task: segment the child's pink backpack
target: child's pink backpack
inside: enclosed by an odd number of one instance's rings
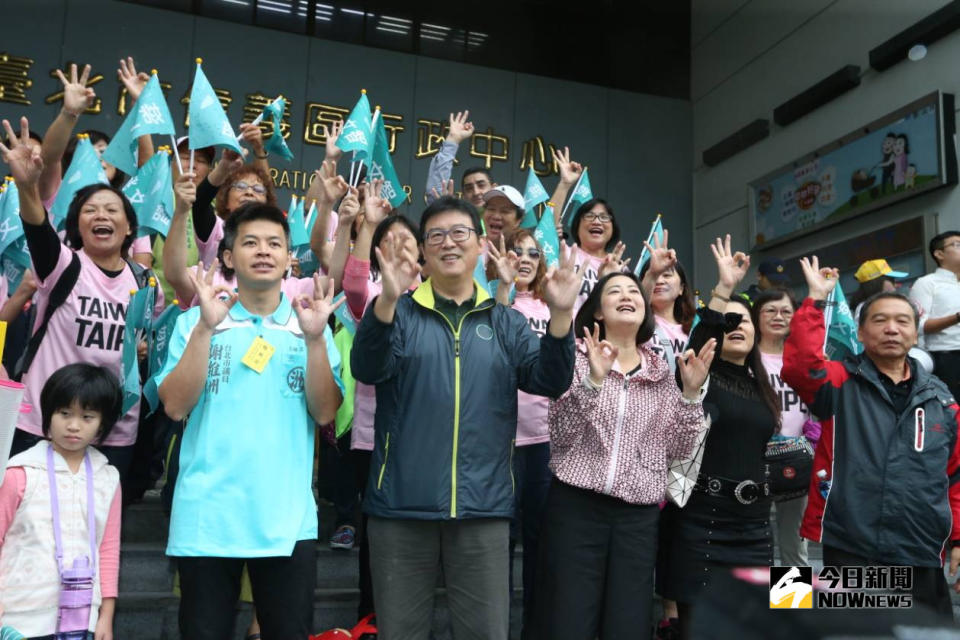
[[[340,628],[329,630],[318,635],[310,636],[309,640],[359,640],[366,634],[377,635],[377,630],[372,621],[375,617],[375,614],[369,614],[358,622],[358,624],[350,631]]]

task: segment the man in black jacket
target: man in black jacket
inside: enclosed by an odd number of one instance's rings
[[[862,304],[857,334],[865,353],[841,362],[828,361],[823,355],[825,302],[839,275],[836,269],[820,269],[817,258],[801,260],[810,294],[794,316],[784,352],[783,378],[821,419],[823,432],[816,450],[807,510],[799,533],[805,538],[823,543],[825,566],[912,566],[914,599],[951,616],[950,592],[941,572],[945,553],[950,550],[950,573],[955,576],[960,559],[960,520],[960,440],[958,436],[958,406],[944,383],[918,366],[907,354],[917,341],[918,312],[906,297],[894,292],[879,293]]]
[[[517,390],[557,398],[569,387],[573,376],[574,344],[571,328],[573,308],[583,276],[575,271],[572,252],[546,274],[543,296],[552,313],[547,335],[540,340],[520,313],[497,303],[472,278],[483,245],[478,214],[471,204],[448,196],[437,199],[422,215],[420,246],[431,277],[406,296],[419,272],[416,252],[388,235],[386,251],[376,248],[384,289],[363,319],[355,337],[350,361],[355,379],[376,386],[375,446],[363,509],[369,514],[369,544],[380,639],[427,639],[431,628],[434,588],[442,565],[454,639],[506,640],[509,626],[508,552],[509,520],[514,508],[512,458],[517,420]]]

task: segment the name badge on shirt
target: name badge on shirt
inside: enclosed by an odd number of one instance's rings
[[[255,338],[250,347],[242,359],[241,362],[255,371],[259,374],[262,372],[277,349],[261,337]]]

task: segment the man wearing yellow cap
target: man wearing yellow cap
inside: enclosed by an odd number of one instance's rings
[[[936,375],[946,383],[955,398],[960,396],[960,231],[947,231],[936,236],[929,242],[929,252],[939,267],[934,272],[918,279],[911,290],[910,297],[920,309],[920,327],[923,333],[926,347],[933,357]]]

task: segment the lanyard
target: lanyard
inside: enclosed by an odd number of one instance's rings
[[[52,443],[47,450],[47,468],[55,538],[56,554],[59,569],[62,576],[63,570],[63,552],[61,536],[60,517]],[[84,457],[86,476],[88,525],[90,548],[90,566],[92,571],[96,563],[96,530],[93,473],[89,452],[86,452]]]

